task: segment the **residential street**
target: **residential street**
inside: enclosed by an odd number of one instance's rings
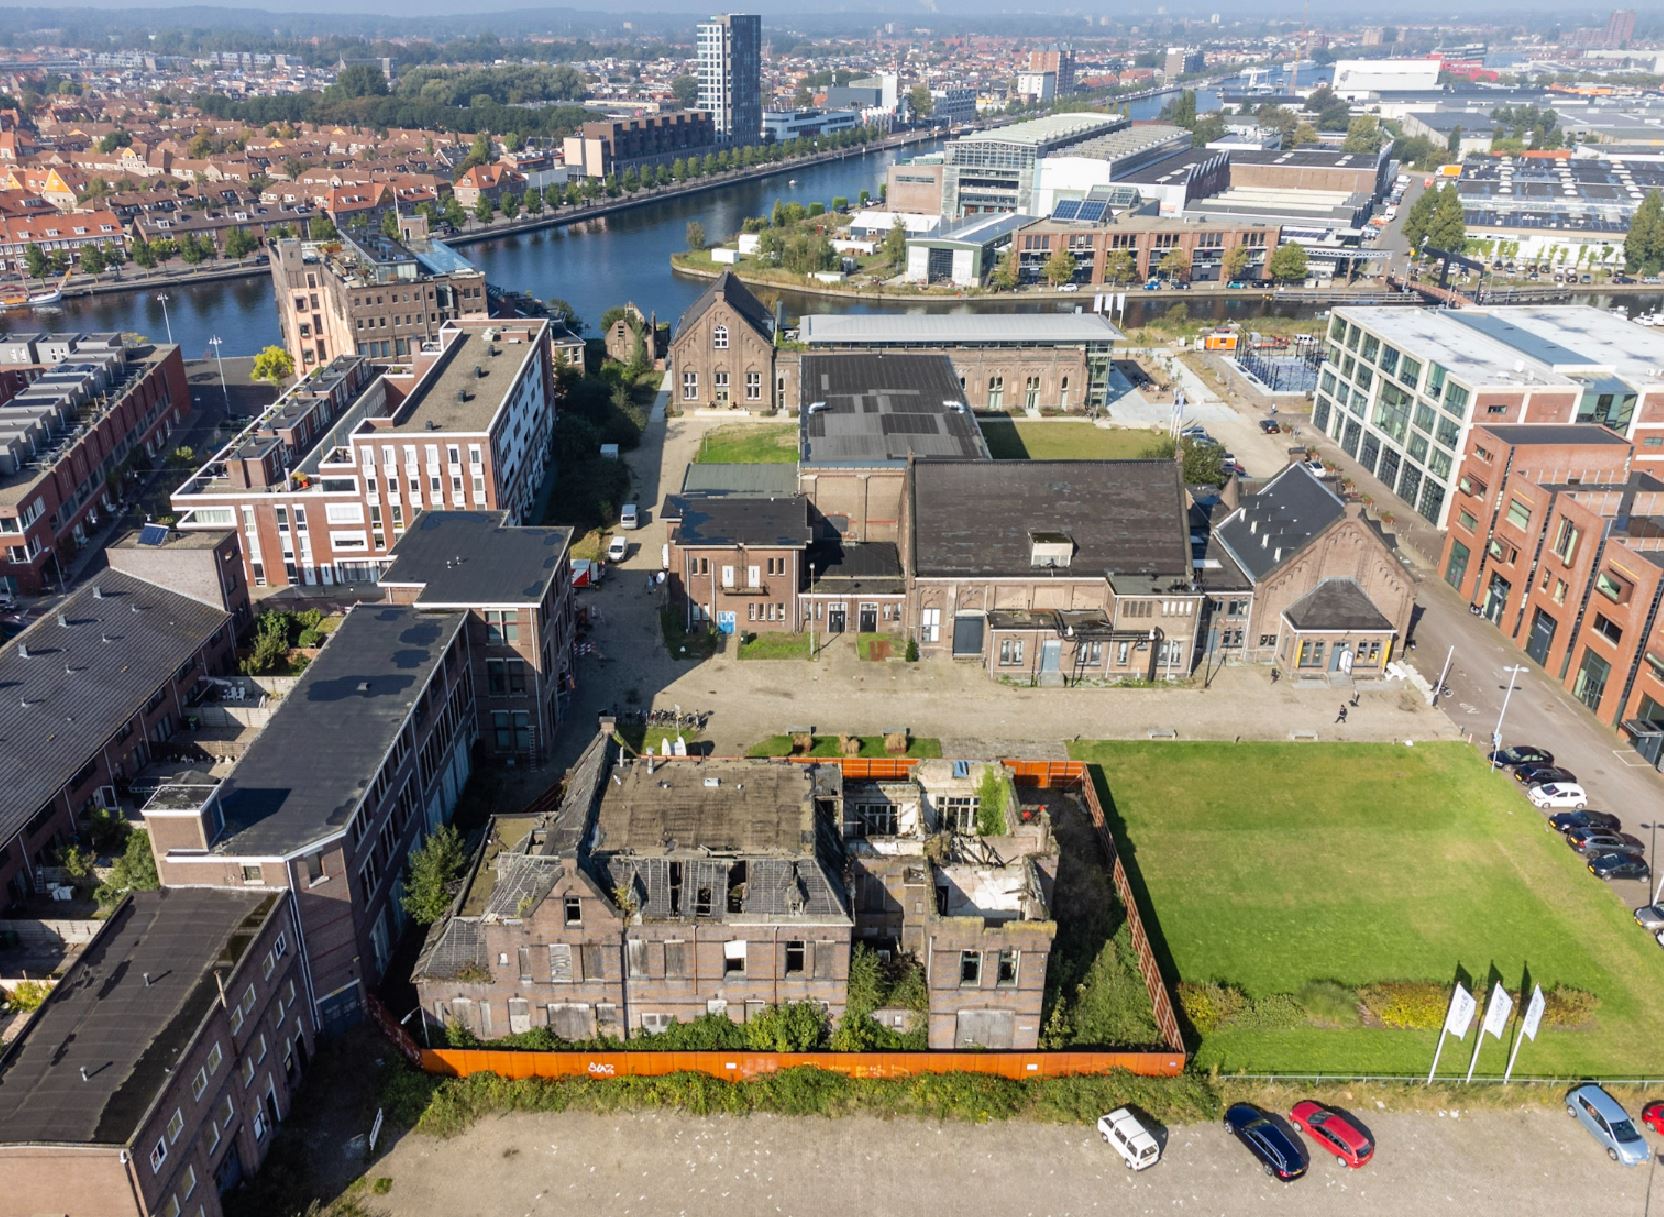
[[[982,1125],[877,1119],[699,1118],[675,1113],[522,1115],[488,1119],[451,1141],[407,1135],[369,1173],[391,1179],[390,1191],[374,1199],[394,1217],[429,1217],[433,1213],[547,1217],[575,1213],[606,1213],[613,1217],[768,1217],[843,1212],[920,1217],[996,1214],[1000,1217],[1076,1217],[1087,1214],[1217,1214],[1232,1217],[1402,1217],[1406,1214],[1524,1217],[1631,1215],[1646,1213],[1657,1166],[1627,1170],[1611,1163],[1579,1125],[1553,1109],[1527,1112],[1373,1116],[1368,1119],[1381,1148],[1371,1165],[1351,1173],[1328,1159],[1313,1162],[1308,1177],[1285,1186],[1266,1178],[1248,1152],[1213,1124],[1172,1129],[1164,1161],[1146,1172],[1130,1173],[1090,1127],[998,1123]]]

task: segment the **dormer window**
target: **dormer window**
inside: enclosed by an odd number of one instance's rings
[[[1072,536],[1065,532],[1030,532],[1031,556],[1031,566],[1035,568],[1056,569],[1066,569],[1070,566],[1075,548]]]
[[[718,325],[713,328],[712,341],[714,349],[727,349],[729,344],[728,328],[723,325]]]

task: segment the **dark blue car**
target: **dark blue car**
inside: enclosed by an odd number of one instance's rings
[[[1268,1175],[1286,1183],[1298,1179],[1307,1171],[1308,1159],[1303,1147],[1263,1110],[1252,1104],[1240,1103],[1231,1106],[1224,1115],[1224,1127],[1255,1155]]]

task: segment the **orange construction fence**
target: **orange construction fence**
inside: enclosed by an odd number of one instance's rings
[[[992,1074],[1016,1080],[1105,1074],[1119,1069],[1146,1076],[1177,1076],[1185,1066],[1183,1051],[1153,1052],[1043,1051],[1025,1052],[961,1052],[951,1051],[839,1053],[834,1052],[672,1051],[510,1051],[483,1049],[420,1049],[420,1066],[425,1072],[462,1078],[476,1073],[492,1073],[510,1079],[603,1078],[697,1072],[738,1082],[792,1068],[812,1067],[862,1079],[902,1078],[926,1074],[957,1072]]]

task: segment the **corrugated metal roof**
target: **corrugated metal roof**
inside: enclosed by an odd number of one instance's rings
[[[808,346],[970,345],[1065,344],[1116,341],[1124,336],[1105,316],[1091,313],[996,313],[979,312],[940,314],[912,313],[859,314],[807,314],[800,319],[799,339]]]

